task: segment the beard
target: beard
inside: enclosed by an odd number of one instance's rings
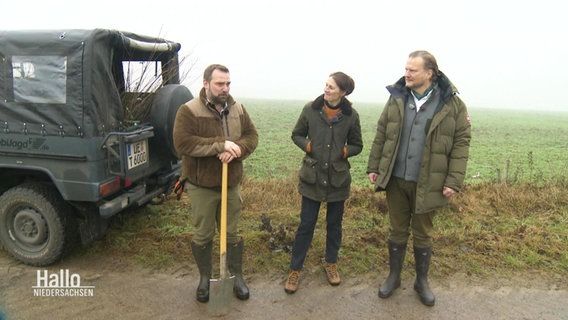
[[[421,84],[416,82],[417,81],[409,80],[405,80],[405,84],[407,88],[414,89],[418,87],[420,87]]]
[[[210,102],[217,105],[218,104],[222,105],[226,103],[229,95],[223,93],[218,95],[214,95],[210,90],[209,94],[210,92],[209,99],[210,97]]]

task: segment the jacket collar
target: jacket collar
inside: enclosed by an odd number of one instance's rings
[[[445,102],[452,96],[459,93],[457,89],[453,84],[447,77],[443,72],[439,71],[439,74],[437,80],[438,87],[440,91],[442,101]],[[398,81],[391,85],[387,86],[387,89],[391,95],[396,98],[408,98],[410,91],[406,86],[405,79],[403,76]]]
[[[343,97],[339,103],[338,105],[341,109],[341,111],[343,115],[351,115],[352,113],[352,104],[347,98]],[[311,107],[316,110],[320,110],[323,108],[324,100],[324,96],[323,94],[319,96],[312,102],[312,103]]]
[[[208,100],[206,95],[205,88],[202,88],[199,94],[199,98],[201,102],[204,106],[208,106],[209,104]],[[229,108],[236,103],[236,102],[230,94],[229,95],[229,96],[226,103],[227,103],[227,108]]]

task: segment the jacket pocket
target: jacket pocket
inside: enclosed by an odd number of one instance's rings
[[[342,162],[337,162],[332,164],[332,168],[330,180],[331,185],[336,188],[347,187],[351,183],[350,166],[349,162],[345,161],[340,161]]]
[[[299,172],[299,176],[300,180],[308,184],[315,184],[316,182],[316,168],[317,160],[308,156],[303,157],[303,162]]]

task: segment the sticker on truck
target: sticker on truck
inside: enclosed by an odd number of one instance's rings
[[[144,164],[148,162],[148,140],[142,140],[131,144],[127,144],[127,166],[129,170]]]

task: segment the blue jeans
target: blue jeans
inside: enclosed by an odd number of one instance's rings
[[[321,202],[302,197],[301,214],[301,221],[296,233],[294,245],[292,250],[292,254],[290,266],[291,270],[302,270],[307,253],[312,241],[314,232],[318,217]],[[341,244],[342,234],[342,220],[344,209],[344,201],[327,202],[326,225],[326,244],[325,261],[329,263],[336,263],[338,258],[338,252]]]

